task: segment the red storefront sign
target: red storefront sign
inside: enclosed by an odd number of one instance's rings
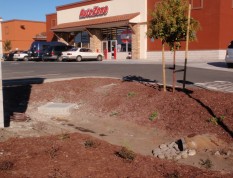
[[[107,14],[109,9],[109,7],[107,6],[102,7],[96,6],[91,9],[82,9],[80,12],[79,18],[81,19],[86,18],[92,17],[103,16]]]

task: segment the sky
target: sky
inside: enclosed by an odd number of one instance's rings
[[[56,13],[56,6],[58,6],[76,2],[81,1],[79,0],[0,0],[0,17],[2,17],[3,21],[5,21],[15,19],[25,20],[40,21],[46,21],[46,14]]]

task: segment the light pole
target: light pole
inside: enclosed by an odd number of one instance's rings
[[[3,97],[2,82],[2,60],[0,62],[0,128],[3,128],[4,126],[4,117],[3,102]],[[0,59],[2,59],[3,51],[2,48],[2,19],[0,16]]]

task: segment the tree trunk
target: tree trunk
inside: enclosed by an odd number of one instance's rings
[[[166,78],[165,63],[165,54],[164,53],[165,49],[163,48],[165,48],[165,44],[163,40],[162,45],[162,65],[163,71],[162,69],[163,73],[163,89],[165,93],[166,91]]]
[[[174,44],[174,48],[173,59],[173,94],[175,92],[176,78],[176,49]]]

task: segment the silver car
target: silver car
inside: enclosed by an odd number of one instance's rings
[[[231,68],[233,67],[233,42],[232,40],[228,47],[226,53],[226,55],[225,60],[228,67]]]

